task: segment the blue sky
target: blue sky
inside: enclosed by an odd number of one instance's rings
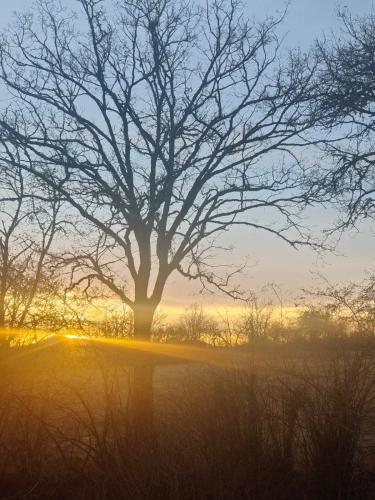
[[[327,32],[337,24],[336,12],[337,6],[343,6],[348,8],[353,14],[360,15],[370,12],[374,4],[374,0],[346,0],[339,2],[335,0],[292,0],[289,2],[285,0],[244,0],[243,3],[248,16],[258,19],[262,19],[266,16],[275,16],[279,12],[283,12],[287,4],[289,3],[288,14],[282,31],[288,32],[288,43],[293,44],[298,43],[303,46],[308,46],[315,37]],[[13,12],[19,10],[33,6],[33,0],[2,0],[0,8],[0,24],[3,25],[10,21]],[[75,0],[62,0],[62,4],[76,4]]]
[[[333,281],[359,280],[365,270],[375,266],[375,245],[374,228],[371,232],[370,224],[363,224],[358,231],[353,231],[344,235],[337,249],[337,255],[326,255],[319,257],[310,250],[306,249],[296,252],[271,236],[260,233],[238,230],[232,232],[227,242],[235,247],[239,259],[248,256],[250,265],[247,274],[241,279],[244,287],[257,289],[271,281],[277,283],[284,289],[287,296],[298,295],[298,290],[303,287],[309,287],[314,282],[312,273],[321,272]],[[286,35],[285,43],[289,48],[298,45],[306,49],[313,43],[314,39],[338,28],[336,12],[339,3],[335,0],[291,0],[286,19],[280,30],[281,35]],[[195,294],[198,290],[192,283],[183,283],[176,277],[171,283],[167,291],[165,303],[178,306],[198,300]],[[285,0],[244,0],[247,16],[259,19],[274,15],[284,10],[286,4]],[[11,21],[11,12],[32,6],[33,2],[29,0],[18,0],[6,1],[2,0],[0,10],[0,27]],[[373,0],[346,0],[340,4],[346,7],[355,15],[362,15],[370,12],[374,4]],[[331,210],[325,211],[320,209],[311,214],[311,224],[319,226],[334,218],[335,214]],[[233,259],[233,253],[223,256],[223,260]],[[207,300],[221,300],[216,297]],[[74,1],[66,0],[74,5]]]

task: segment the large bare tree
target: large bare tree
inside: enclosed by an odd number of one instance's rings
[[[311,201],[305,185],[306,175],[299,161],[298,147],[305,143],[304,134],[315,121],[310,109],[314,68],[309,66],[308,59],[298,54],[280,55],[276,30],[281,20],[270,19],[259,24],[246,21],[238,1],[213,0],[205,5],[173,0],[121,0],[117,2],[94,0],[78,0],[79,8],[75,16],[63,9],[58,2],[41,0],[32,12],[19,15],[13,27],[3,33],[0,49],[0,79],[10,98],[10,104],[1,115],[1,141],[9,148],[16,147],[23,152],[16,166],[35,175],[61,194],[80,215],[92,233],[93,246],[74,254],[74,265],[79,272],[77,282],[98,280],[106,285],[133,310],[135,338],[149,339],[154,312],[162,298],[166,283],[173,272],[207,283],[233,295],[228,276],[221,275],[205,264],[208,250],[214,246],[216,237],[236,225],[268,231],[294,246],[311,243],[299,223],[298,214]]]
[[[320,187],[320,194],[331,196],[339,205],[341,214],[337,227],[342,230],[366,219],[373,219],[375,215],[375,149],[374,145],[375,89],[375,17],[373,13],[362,18],[353,18],[347,10],[338,12],[341,23],[341,31],[333,37],[317,44],[318,59],[320,59],[319,84],[321,91],[316,101],[323,124],[327,131],[324,151],[328,154],[323,162],[327,165],[325,176],[320,169],[320,177],[316,185]]]

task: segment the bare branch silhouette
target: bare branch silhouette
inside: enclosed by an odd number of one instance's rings
[[[323,124],[328,132],[325,147],[326,156],[323,162],[329,165],[323,178],[321,169],[318,185],[321,193],[333,198],[339,202],[341,216],[336,228],[341,230],[354,225],[359,221],[375,217],[375,178],[374,143],[375,89],[374,85],[375,67],[373,55],[375,48],[375,20],[374,13],[364,18],[354,18],[345,10],[339,13],[342,29],[341,37],[336,36],[331,40],[325,40],[317,45],[318,57],[322,65],[319,76],[321,91],[320,97],[317,101],[320,116],[324,117]]]
[[[63,223],[59,216],[61,201],[59,194],[48,186],[42,185],[38,179],[31,178],[18,166],[4,166],[0,167],[0,327],[9,326],[14,327],[33,326],[32,309],[38,296],[53,286],[53,272],[49,262],[51,258],[50,253],[52,244]],[[39,327],[43,322],[41,316],[46,312],[39,302]],[[8,160],[12,161],[16,158],[12,154]]]
[[[52,2],[39,2],[39,22],[29,14],[18,15],[17,24],[4,34],[0,50],[1,80],[12,97],[12,103],[2,114],[0,122],[2,143],[22,149],[22,156],[16,166],[35,175],[61,194],[96,233],[93,249],[74,256],[76,269],[86,272],[86,281],[100,280],[134,310],[136,336],[149,338],[151,321],[169,276],[176,271],[232,294],[238,294],[226,278],[219,280],[198,257],[205,244],[235,225],[268,231],[294,247],[312,244],[297,215],[312,201],[306,185],[306,173],[298,159],[297,148],[305,144],[304,134],[314,123],[310,109],[314,70],[307,57],[293,53],[279,63],[279,43],[275,32],[282,19],[271,19],[259,24],[250,24],[245,18],[238,2],[215,0],[202,8],[192,3],[167,0],[121,0],[112,15],[105,12],[106,2],[79,0],[80,11],[75,17]]]

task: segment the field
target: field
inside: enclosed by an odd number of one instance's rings
[[[317,342],[296,346],[218,348],[187,345],[141,343],[118,340],[90,340],[53,336],[32,345],[1,350],[0,449],[0,499],[99,499],[192,499],[367,499],[375,496],[375,352],[371,343]],[[147,407],[148,414],[134,419],[133,398],[136,376],[145,370],[153,371],[152,407]]]

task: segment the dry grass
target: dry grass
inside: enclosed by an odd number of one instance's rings
[[[143,439],[129,426],[127,386],[129,372],[94,360],[87,356],[65,352],[60,354],[61,367],[57,366],[55,358],[43,352],[39,360],[25,356],[23,363],[2,363],[0,409],[0,499],[74,499],[78,500],[167,499],[175,500],[200,499],[365,499],[374,497],[375,377],[375,358],[372,353],[356,351],[331,352],[309,361],[305,358],[289,362],[284,359],[267,367],[248,362],[250,368],[217,368],[201,365],[161,368],[155,375],[155,424],[153,439]]]

